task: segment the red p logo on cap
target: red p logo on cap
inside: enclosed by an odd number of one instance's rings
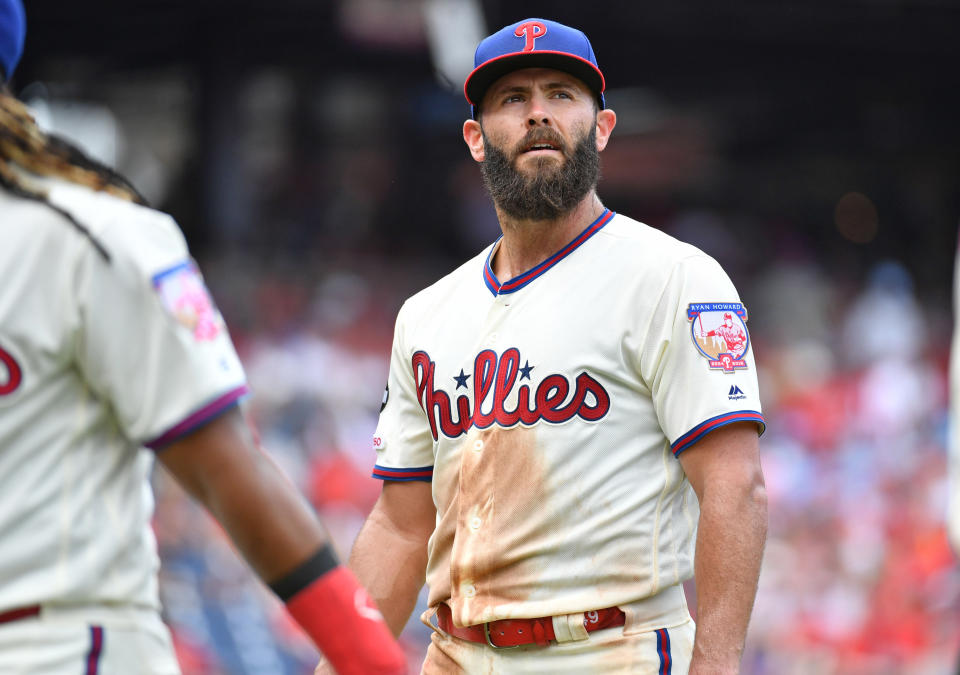
[[[520,24],[516,29],[514,34],[518,37],[525,37],[525,45],[522,51],[527,52],[534,50],[534,43],[537,38],[542,37],[547,31],[547,27],[541,22],[535,21],[531,21]]]

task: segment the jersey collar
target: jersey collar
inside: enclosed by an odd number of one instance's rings
[[[606,208],[601,216],[591,224],[558,252],[529,270],[501,284],[494,274],[491,265],[492,257],[502,239],[502,235],[492,247],[487,257],[483,270],[484,282],[493,295],[512,293],[526,286],[560,261],[568,256],[608,223],[615,213]]]

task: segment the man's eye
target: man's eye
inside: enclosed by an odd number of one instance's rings
[[[571,97],[569,93],[563,91],[559,91],[554,94],[554,96],[558,98],[562,98],[571,99]]]
[[[506,97],[504,101],[505,103],[520,102],[523,100],[521,95],[517,94],[513,94]]]

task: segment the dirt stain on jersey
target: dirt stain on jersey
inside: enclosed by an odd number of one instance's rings
[[[428,605],[435,608],[440,602],[449,602],[451,595],[450,560],[457,526],[459,503],[459,457],[442,457],[435,463],[433,482],[434,501],[437,508],[437,524],[428,546],[428,557],[427,582],[429,589]]]
[[[543,559],[537,555],[554,535],[550,517],[537,513],[549,503],[550,484],[535,429],[520,427],[507,429],[492,427],[469,436],[461,451],[456,528],[450,563],[454,615],[460,623],[477,623],[493,618],[492,611],[498,605],[524,601],[537,589],[542,572]]]

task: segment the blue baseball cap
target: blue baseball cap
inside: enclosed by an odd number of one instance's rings
[[[0,81],[10,79],[22,55],[26,30],[26,21],[24,9],[20,0],[0,0]]]
[[[533,18],[520,21],[505,27],[481,41],[475,52],[474,69],[467,78],[464,85],[464,94],[471,107],[475,119],[477,108],[489,86],[505,74],[523,68],[550,68],[566,72],[582,80],[594,94],[601,109],[605,107],[603,92],[605,88],[605,81],[587,36],[581,31],[550,20]]]

